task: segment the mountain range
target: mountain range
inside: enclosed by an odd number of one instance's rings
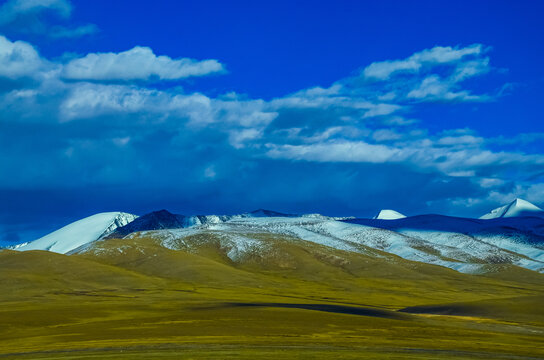
[[[383,211],[373,219],[329,217],[317,214],[295,215],[262,210],[232,216],[186,216],[162,210],[139,216],[120,212],[100,213],[81,219],[37,240],[9,249],[0,249],[0,347],[0,357],[11,358],[145,359],[212,358],[229,359],[330,358],[415,359],[544,359],[542,344],[544,327],[544,219],[539,211],[526,212],[527,204],[517,200],[487,220],[436,215],[404,216],[391,210]]]
[[[408,217],[393,210],[382,210],[373,219],[335,218],[317,214],[295,215],[260,209],[252,212],[236,215],[209,215],[187,216],[161,210],[138,216],[120,212],[97,214],[75,222],[37,240],[13,247],[16,251],[43,250],[67,254],[91,251],[96,241],[120,238],[129,239],[144,236],[157,239],[164,247],[171,248],[195,234],[218,234],[218,245],[231,260],[245,256],[249,252],[265,254],[268,244],[261,238],[263,234],[287,236],[294,241],[307,241],[346,251],[368,254],[389,253],[408,260],[443,266],[462,272],[473,273],[491,271],[501,265],[510,264],[539,272],[544,271],[544,211],[525,200],[517,199],[511,203],[494,210],[478,219],[461,218],[438,215],[422,215]]]

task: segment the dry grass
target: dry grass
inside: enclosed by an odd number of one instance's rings
[[[465,275],[445,268],[410,262],[390,255],[379,258],[335,250],[309,243],[271,237],[269,253],[250,255],[234,263],[211,238],[197,240],[200,245],[189,252],[164,249],[151,239],[111,240],[97,244],[95,251],[80,255],[67,256],[37,251],[21,253],[6,251],[0,253],[0,359],[180,359],[280,359],[357,359],[361,358],[392,359],[489,359],[544,358],[544,276],[505,264],[487,276]],[[334,312],[315,309],[315,304],[374,309],[373,316]],[[383,317],[378,314],[393,312],[403,308],[434,305],[416,310],[425,314],[402,313],[399,317]],[[265,304],[269,306],[239,306],[245,304]],[[299,304],[314,304],[312,310]],[[276,304],[298,304],[295,308]]]

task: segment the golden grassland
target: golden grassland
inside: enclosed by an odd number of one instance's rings
[[[264,234],[271,246],[265,250],[251,252],[234,262],[226,256],[215,234],[198,235],[179,244],[179,250],[166,249],[150,238],[114,239],[100,242],[87,252],[69,256],[40,251],[18,252],[5,250],[0,252],[0,359],[316,359],[476,359],[544,359],[544,275],[508,265],[495,266],[485,275],[466,275],[445,268],[413,262],[375,251],[369,255],[341,251],[310,243]]]

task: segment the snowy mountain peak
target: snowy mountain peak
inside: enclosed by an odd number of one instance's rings
[[[385,220],[394,220],[404,218],[406,218],[406,216],[394,210],[388,209],[383,209],[372,219]]]
[[[33,250],[46,250],[59,253],[67,253],[75,249],[103,238],[119,228],[128,224],[138,217],[132,214],[121,212],[107,212],[105,213],[99,213],[79,220],[65,226],[43,237],[25,244],[16,247],[15,249],[20,251]]]
[[[482,219],[490,219],[510,217],[535,216],[540,217],[544,217],[544,210],[533,204],[525,200],[517,198],[509,204],[494,209],[490,212],[479,218]]]

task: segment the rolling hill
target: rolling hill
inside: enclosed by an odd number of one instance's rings
[[[138,359],[217,358],[226,359],[329,358],[350,359],[366,358],[384,359],[543,359],[544,310],[540,305],[544,299],[543,253],[544,219],[536,217],[505,217],[487,220],[428,215],[391,219],[339,219],[318,215],[282,216],[270,211],[227,216],[188,217],[161,211],[144,215],[121,226],[116,214],[85,218],[45,237],[54,240],[31,243],[16,250],[0,249],[0,357],[8,359]]]

